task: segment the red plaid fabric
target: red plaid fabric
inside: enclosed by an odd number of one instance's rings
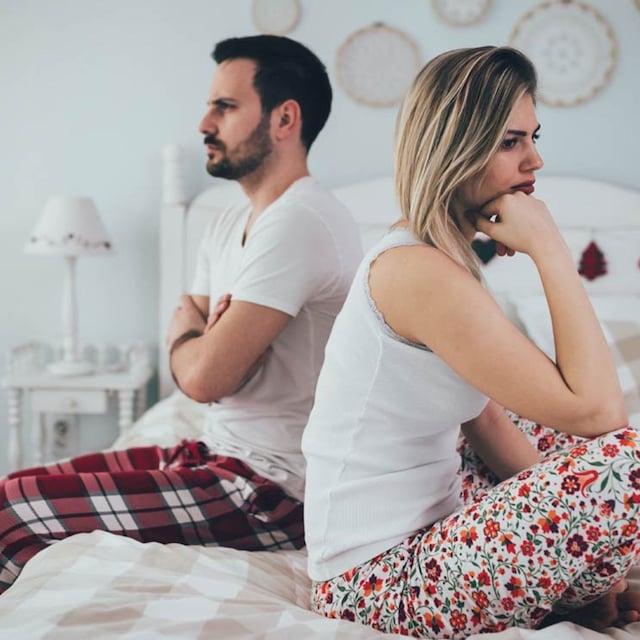
[[[238,459],[211,454],[203,442],[184,441],[174,448],[148,447],[86,455],[46,466],[15,472],[0,482],[0,593],[10,586],[28,559],[47,546],[76,533],[104,530],[146,542],[176,543],[231,547],[246,550],[298,549],[304,546],[303,504],[287,495],[279,486],[259,475]]]

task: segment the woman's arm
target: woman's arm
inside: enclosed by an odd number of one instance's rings
[[[483,218],[478,220],[478,228],[512,249],[529,254],[538,267],[551,312],[557,357],[554,363],[513,325],[480,283],[441,251],[424,245],[396,247],[382,254],[373,264],[370,273],[371,293],[386,321],[396,332],[412,341],[425,344],[444,360],[462,377],[498,403],[528,418],[566,432],[584,436],[593,436],[620,428],[627,423],[622,394],[610,352],[568,250],[544,203],[522,193],[505,195],[494,202],[486,215],[498,214],[500,223],[492,223]]]
[[[481,414],[472,420],[462,425],[462,431],[471,447],[497,476],[503,480],[516,474],[534,464],[540,461],[539,453],[527,438],[509,418],[502,407],[491,399]]]

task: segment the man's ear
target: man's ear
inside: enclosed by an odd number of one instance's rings
[[[290,99],[274,108],[271,119],[275,134],[276,139],[283,140],[289,137],[297,132],[299,134],[301,127],[301,114],[300,107],[297,101]]]

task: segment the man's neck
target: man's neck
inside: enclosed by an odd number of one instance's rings
[[[272,203],[276,200],[295,182],[301,178],[310,175],[306,163],[286,171],[274,172],[269,172],[268,175],[258,176],[249,176],[245,179],[240,180],[240,184],[251,203],[252,209],[252,215],[257,216]]]
[[[239,182],[251,204],[251,212],[245,228],[244,239],[248,236],[254,223],[264,210],[282,195],[293,183],[309,174],[306,161],[293,163],[288,166],[280,163],[276,171],[271,167],[264,167],[264,171],[260,173],[257,172],[240,180]]]

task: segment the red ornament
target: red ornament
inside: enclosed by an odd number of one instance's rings
[[[578,272],[589,281],[591,281],[607,273],[606,261],[602,252],[593,240],[583,252],[580,261]]]

